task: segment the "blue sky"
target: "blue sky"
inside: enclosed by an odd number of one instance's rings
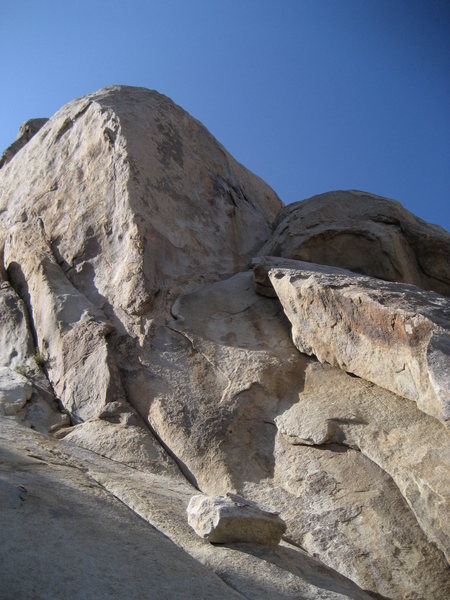
[[[30,117],[49,116],[73,98],[114,83],[144,86],[163,92],[203,122],[237,159],[268,182],[287,204],[331,189],[361,189],[396,199],[420,217],[450,229],[450,0],[104,0],[39,0],[0,0],[0,40],[2,93],[0,97],[0,148],[6,147],[15,137],[19,124]]]

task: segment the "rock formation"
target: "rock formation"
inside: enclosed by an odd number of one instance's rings
[[[409,283],[450,296],[450,242],[448,233],[439,226],[426,223],[408,211],[395,201],[361,191],[351,190],[330,192],[285,206],[277,216],[274,234],[261,250],[261,255],[271,255],[350,269],[355,272],[386,280]]]
[[[340,368],[416,402],[421,410],[446,422],[450,416],[450,303],[446,298],[434,293],[425,293],[415,286],[384,282],[339,269],[328,268],[298,261],[272,261],[266,258],[269,279],[293,327],[293,341],[300,352],[316,356],[319,360]]]
[[[237,543],[241,542],[271,546],[277,546],[286,530],[286,525],[276,512],[267,510],[254,502],[249,501],[237,495],[229,493],[225,496],[210,497],[201,494],[192,497],[187,508],[188,523],[200,537],[212,543]]]
[[[448,565],[449,549],[449,346],[450,234],[409,214],[396,202],[358,192],[333,192],[285,207],[269,187],[232,158],[201,124],[164,96],[141,88],[111,87],[69,103],[20,144],[0,169],[0,422],[2,529],[10,542],[0,545],[0,597],[147,597],[145,590],[154,584],[158,598],[340,598],[445,599],[450,594]],[[213,546],[199,539],[187,523],[186,507],[198,493],[214,497],[238,494],[248,506],[258,502],[287,523],[281,544],[275,547],[254,528],[244,544],[231,537],[225,546]],[[47,576],[51,564],[62,576]],[[65,593],[61,578],[71,581]],[[82,564],[74,573],[67,565]]]

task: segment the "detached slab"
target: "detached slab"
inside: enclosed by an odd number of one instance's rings
[[[219,496],[215,497],[202,495],[192,496],[187,509],[188,523],[200,537],[212,543],[230,543],[244,542],[268,545],[277,545],[286,530],[286,526],[283,520],[279,517],[279,513],[270,511],[253,502],[244,499],[229,492],[226,496]]]
[[[254,261],[258,269],[258,279],[261,280],[261,267],[265,268],[268,277],[292,326],[293,342],[300,351],[317,357],[320,362],[327,363],[354,374],[415,402],[422,411],[443,421],[450,419],[450,302],[447,298],[412,285],[387,282],[341,269],[299,261],[265,257]]]

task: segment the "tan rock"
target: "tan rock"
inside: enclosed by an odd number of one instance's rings
[[[278,511],[287,524],[286,537],[357,583],[360,587],[394,598],[415,592],[431,600],[445,589],[448,574],[444,558],[429,542],[391,477],[360,452],[343,446],[320,448],[290,445],[276,429],[275,420],[299,401],[310,366],[316,362],[297,352],[290,341],[290,328],[276,300],[260,297],[254,293],[250,271],[179,297],[172,308],[173,321],[153,331],[151,346],[144,347],[145,362],[139,370],[130,366],[126,387],[128,396],[177,458],[187,476],[207,495],[223,495],[229,490]],[[324,370],[322,384],[326,386],[327,374]]]
[[[140,361],[129,361],[123,376],[127,397],[164,443],[176,456],[187,477],[207,495],[225,495],[228,491],[236,492],[243,478],[258,479],[269,476],[273,468],[273,418],[297,399],[302,386],[302,373],[307,359],[299,354],[290,340],[288,326],[282,318],[282,309],[277,301],[264,299],[253,293],[252,274],[249,270],[179,297],[172,308],[173,319],[165,326],[153,326],[141,351]]]
[[[338,444],[319,447],[292,445],[281,434],[275,437],[274,457],[276,457],[273,482],[245,483],[242,494],[256,501],[276,508],[287,525],[286,538],[346,576],[363,588],[390,598],[401,599],[408,596],[432,600],[436,598],[444,600],[450,591],[448,564],[439,550],[427,540],[416,519],[391,477],[360,452]]]
[[[170,287],[217,279],[242,268],[270,234],[272,222],[281,206],[280,200],[266,184],[235,161],[201,124],[164,96],[144,88],[111,87],[74,101],[62,108],[49,121],[2,170],[0,180],[0,204],[3,222],[9,232],[16,227],[24,235],[24,222],[33,230],[41,226],[48,242],[47,256],[53,255],[74,286],[92,302],[120,320],[127,320],[125,316],[146,314],[155,303],[162,303]],[[6,260],[23,264],[22,249],[18,250]]]
[[[111,401],[105,408],[98,418],[94,418],[64,431],[64,440],[75,444],[125,465],[151,473],[170,475],[174,479],[184,479],[175,461],[171,458],[145,425],[141,418],[135,413],[128,403],[119,404]]]
[[[428,224],[403,208],[399,202],[364,192],[351,190],[328,192],[284,207],[278,215],[274,234],[261,251],[261,255],[270,255],[346,268],[370,276],[390,281],[409,283],[450,296],[450,234],[437,225]]]
[[[277,513],[264,508],[253,502],[236,495],[229,493],[225,496],[214,496],[196,495],[191,498],[187,510],[188,523],[201,538],[212,543],[236,543],[243,542],[273,546],[278,544],[286,530],[286,525]]]
[[[0,297],[0,365],[6,367],[22,369],[31,368],[34,366],[33,358],[34,350],[34,345],[31,333],[28,326],[25,305],[7,281],[1,282]]]
[[[250,544],[214,546],[199,539],[186,522],[186,508],[195,490],[186,482],[132,468],[70,444],[54,440],[0,419],[0,496],[2,503],[0,522],[7,545],[0,545],[1,571],[0,594],[17,598],[33,596],[37,600],[69,596],[77,600],[91,597],[148,597],[149,591],[163,600],[178,598],[272,600],[276,597],[282,600],[317,600],[369,600],[370,596],[351,582],[294,546],[284,542],[275,548]],[[40,549],[36,561],[36,547]]]
[[[62,404],[70,413],[75,423],[98,415],[108,402],[123,400],[123,394],[117,369],[105,336],[111,332],[111,327],[100,310],[73,286],[51,256],[45,256],[49,249],[39,232],[29,230],[28,243],[34,242],[28,249],[24,245],[24,236],[17,230],[9,234],[5,250],[5,259],[8,266],[8,274],[21,296],[27,299],[38,344],[38,354],[40,365],[44,367],[55,394]]]
[[[280,202],[271,189],[233,160],[201,125],[166,98],[148,90],[112,87],[75,101],[62,108],[0,171],[0,272],[24,302],[31,328],[3,349],[7,368],[15,368],[14,356],[24,357],[34,392],[18,415],[0,420],[0,435],[14,471],[30,453],[38,457],[22,479],[34,481],[36,468],[50,485],[46,487],[41,478],[33,491],[37,504],[21,520],[17,495],[6,493],[16,508],[6,515],[5,536],[23,549],[25,540],[38,540],[43,568],[31,571],[47,597],[63,593],[52,577],[49,589],[44,586],[55,550],[51,536],[74,540],[82,555],[64,546],[62,574],[74,586],[63,592],[76,598],[78,583],[102,598],[102,576],[91,582],[92,567],[122,579],[129,574],[119,563],[114,548],[129,556],[128,540],[136,537],[137,553],[147,553],[158,567],[150,572],[158,597],[178,597],[180,587],[163,566],[158,573],[161,554],[180,567],[188,583],[181,593],[198,597],[242,597],[260,599],[368,598],[361,588],[393,598],[416,597],[433,600],[448,597],[448,575],[442,555],[426,538],[445,543],[436,532],[437,506],[444,496],[436,478],[443,461],[440,444],[419,440],[422,420],[411,417],[407,429],[418,454],[408,462],[404,436],[398,470],[379,448],[369,457],[366,437],[345,429],[343,440],[315,447],[290,443],[291,419],[281,434],[276,425],[303,399],[314,360],[298,352],[291,340],[290,325],[278,300],[254,294],[251,272],[238,273],[269,236]],[[222,495],[230,490],[281,513],[287,524],[286,540],[275,548],[252,544],[215,547],[200,540],[188,526],[185,511],[193,494]],[[49,396],[70,411],[75,426],[68,427],[67,414],[51,425],[50,411],[41,416],[61,440],[38,435],[11,422],[20,418],[30,427],[41,405],[33,401],[47,376]],[[168,537],[152,536],[150,551],[132,522],[114,510],[115,498]],[[436,375],[433,390],[442,385],[442,338],[437,338],[428,361]],[[66,503],[69,510],[89,514],[88,525],[76,533],[60,512]],[[21,568],[5,581],[16,597],[31,596]],[[112,586],[113,595],[136,597],[150,580],[140,575],[130,587]],[[346,385],[320,367],[318,391],[329,381],[345,394]],[[98,539],[91,541],[90,528],[99,521],[95,531],[108,547],[106,566],[101,562]],[[258,286],[269,296],[274,293],[263,268]],[[98,509],[103,503],[113,524],[106,532]],[[384,426],[397,435],[399,411]],[[21,554],[5,554],[8,573]],[[25,347],[30,333],[39,367]],[[86,577],[66,565],[83,564],[86,556]],[[314,416],[309,423],[313,439],[321,425]],[[61,490],[56,506],[45,490]],[[192,563],[180,550],[196,560],[191,577],[184,574]],[[367,417],[376,429],[379,417],[371,413]],[[52,519],[38,516],[49,505]],[[412,477],[424,477],[413,491]],[[167,546],[167,537],[175,542],[177,552]],[[17,318],[9,331],[21,331]],[[206,580],[202,596],[196,582]]]
[[[289,443],[316,446],[339,444],[358,450],[389,474],[410,506],[427,538],[448,556],[450,545],[450,434],[445,426],[417,409],[415,404],[361,379],[352,377],[342,371],[312,362],[306,370],[304,391],[299,395],[299,401],[275,420],[278,430]]]
[[[3,280],[0,291],[0,369],[3,373],[0,393],[6,403],[4,407],[6,414],[13,414],[25,424],[40,431],[47,432],[52,427],[61,425],[68,416],[61,414],[49,383],[36,361],[36,355],[32,333],[29,326],[27,311],[25,305],[8,282]],[[16,390],[15,395],[16,400],[11,404],[12,396],[12,390]]]
[[[450,305],[448,299],[432,292],[425,292],[414,286],[385,282],[335,268],[281,259],[267,259],[265,263],[270,280],[293,327],[293,341],[301,352],[315,355],[319,360],[341,368],[413,401],[426,413],[445,421],[450,418]]]
[[[237,599],[241,597],[216,575],[167,538],[163,533],[145,522],[120,502],[101,485],[86,474],[86,468],[76,460],[65,458],[55,445],[49,445],[45,438],[23,428],[12,428],[1,422],[0,429],[0,496],[1,500],[0,525],[2,529],[0,594],[1,598],[34,598],[38,600],[53,598],[70,598],[76,600],[91,598],[149,598],[149,593],[154,597],[169,600],[174,598]]]
[[[11,416],[18,414],[24,407],[27,401],[31,398],[32,390],[31,382],[24,376],[6,367],[0,367],[0,414]]]

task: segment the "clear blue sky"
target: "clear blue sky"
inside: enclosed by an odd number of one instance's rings
[[[239,161],[266,180],[287,204],[330,189],[356,188],[398,199],[413,212],[450,230],[450,0],[126,0],[0,0],[0,84],[0,148],[6,147],[15,137],[19,125],[29,117],[49,116],[70,99],[115,83],[144,86],[163,92],[203,122]]]

